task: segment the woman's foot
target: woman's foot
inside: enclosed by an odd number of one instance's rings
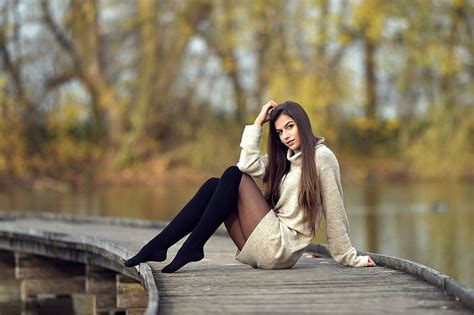
[[[153,248],[146,245],[136,254],[136,255],[125,261],[124,265],[128,267],[132,267],[137,265],[143,262],[150,261],[156,261],[161,262],[165,260],[166,260],[167,250],[165,250],[157,248],[153,249]]]
[[[170,264],[164,267],[161,271],[161,272],[166,273],[172,273],[178,270],[185,265],[190,262],[195,261],[199,261],[203,259],[204,257],[204,253],[202,248],[200,249],[191,251],[179,250],[176,256]]]

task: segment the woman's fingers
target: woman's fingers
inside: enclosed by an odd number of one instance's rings
[[[271,102],[267,102],[262,108],[261,112],[265,113],[265,114],[271,109],[269,108],[273,108],[275,105],[270,101]]]
[[[266,114],[271,112],[277,105],[277,103],[272,100],[268,102],[264,105],[263,110]]]
[[[270,118],[270,114],[271,110],[275,108],[277,105],[276,101],[270,100],[262,107],[261,111],[257,117],[257,118],[255,123],[261,125],[267,122]]]
[[[377,265],[375,263],[370,256],[368,258],[368,267],[373,267]]]

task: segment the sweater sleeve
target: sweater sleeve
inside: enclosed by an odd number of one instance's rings
[[[328,148],[324,146],[318,160],[318,169],[320,177],[322,201],[323,201],[323,207],[326,217],[326,233],[329,249],[332,256],[336,261],[342,264],[354,267],[364,267],[368,265],[368,256],[358,256],[356,250],[352,245],[348,235],[348,221],[343,202],[343,192],[340,180],[340,171],[337,159],[332,151]]]
[[[263,155],[265,156],[260,155],[260,141],[262,133],[262,127],[257,125],[246,125],[243,133],[240,145],[241,149],[240,157],[237,166],[240,171],[249,175],[263,180],[265,173],[266,166],[268,162],[268,155]]]

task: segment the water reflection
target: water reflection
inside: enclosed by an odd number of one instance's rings
[[[366,208],[366,237],[367,243],[366,250],[372,252],[379,252],[379,235],[378,231],[379,223],[379,216],[377,211],[380,203],[379,200],[380,192],[377,185],[373,185],[371,182],[367,181],[365,184],[363,192],[365,208]]]
[[[474,256],[473,252],[474,236],[474,210],[472,206],[474,202],[473,186],[468,183],[380,183],[374,184],[369,182],[362,185],[343,183],[346,208],[350,223],[350,234],[353,245],[360,249],[410,259],[435,268],[468,286],[474,287]],[[176,184],[151,188],[135,187],[114,187],[89,190],[66,194],[44,191],[32,192],[16,189],[0,192],[0,209],[30,210],[141,218],[155,220],[170,220],[193,195],[200,184]],[[317,240],[324,241],[324,235],[319,235]]]
[[[466,183],[442,183],[404,184],[389,184],[379,185],[374,189],[369,187],[352,186],[346,187],[346,203],[351,223],[351,237],[354,243],[360,248],[389,255],[410,259],[435,268],[457,280],[466,286],[474,287],[474,276],[473,272],[474,260],[473,250],[474,232],[470,227],[474,224],[473,193],[472,186]],[[360,237],[359,229],[370,231],[364,237]],[[377,197],[370,197],[369,191],[373,192]],[[371,240],[374,235],[376,241]]]

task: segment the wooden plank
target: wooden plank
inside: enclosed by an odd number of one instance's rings
[[[95,315],[97,314],[96,309],[96,296],[92,294],[85,294],[75,293],[71,295],[74,312],[75,315]]]
[[[145,313],[146,309],[147,308],[129,308],[126,310],[126,314],[129,315],[143,315]]]
[[[116,275],[117,293],[117,308],[146,308],[148,300],[146,292],[141,283],[140,283],[135,280],[123,275],[118,274]]]
[[[15,252],[15,275],[17,279],[40,279],[63,278],[67,278],[75,276],[85,276],[85,266],[84,264],[35,255],[17,252]]]
[[[15,277],[15,255],[13,251],[10,251],[0,250],[0,279],[14,279]]]
[[[86,292],[92,294],[96,294],[96,308],[98,311],[107,310],[111,310],[116,308],[117,302],[116,295],[117,297],[116,282],[116,272],[99,266],[91,265],[86,265]]]
[[[21,280],[20,288],[21,292],[21,300],[26,301],[28,297],[33,295],[44,294],[50,294],[65,295],[69,294],[85,292],[85,281],[84,277],[76,277],[78,278],[58,279],[46,279],[42,278],[38,279],[25,279]]]
[[[36,298],[29,298],[26,302],[22,303],[22,315],[41,314],[74,314],[72,303],[71,295],[65,295],[63,296],[56,296]]]
[[[13,277],[9,277],[11,278],[0,278],[0,309],[7,306],[13,302],[15,301],[19,301],[21,296],[20,283],[21,282],[17,280]]]

